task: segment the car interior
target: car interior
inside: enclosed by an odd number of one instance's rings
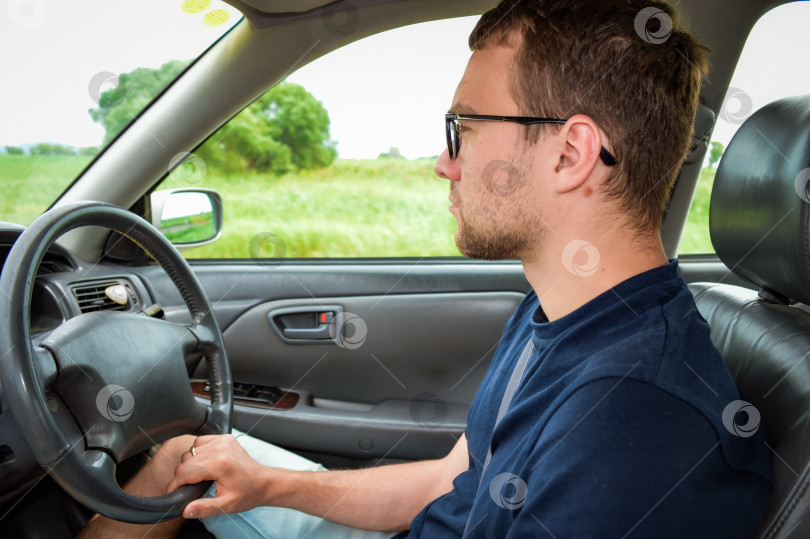
[[[90,162],[40,219],[29,225],[0,222],[2,343],[0,357],[0,533],[6,537],[73,537],[96,510],[132,522],[155,522],[178,515],[182,505],[202,494],[205,484],[153,499],[129,497],[118,487],[142,465],[155,444],[182,433],[222,432],[234,427],[334,468],[355,468],[445,456],[465,429],[467,411],[496,349],[504,323],[530,288],[518,261],[488,262],[447,257],[380,258],[186,259],[152,226],[165,201],[154,194],[176,155],[191,152],[233,116],[302,66],[365,37],[418,23],[480,14],[498,3],[494,0],[227,0],[244,17],[193,62]],[[703,164],[740,55],[752,28],[763,15],[784,2],[769,0],[682,0],[676,5],[693,33],[711,49],[709,75],[704,82],[691,147],[672,192],[661,235],[668,257],[679,259],[679,267],[711,329],[711,337],[748,401],[759,411],[772,457],[775,490],[755,537],[810,536],[810,186],[810,96],[788,97],[762,107],[742,124],[722,156],[712,190],[708,221],[715,254],[679,256],[678,250]],[[110,398],[123,387],[134,401],[135,422],[97,420],[96,394]],[[216,237],[228,208],[216,193],[197,188],[212,207]],[[183,531],[185,537],[210,536],[193,521]]]

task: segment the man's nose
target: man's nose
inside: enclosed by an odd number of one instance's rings
[[[460,170],[459,159],[450,159],[448,150],[446,148],[440,155],[434,165],[434,172],[438,177],[451,180],[452,181],[458,181],[460,178]]]

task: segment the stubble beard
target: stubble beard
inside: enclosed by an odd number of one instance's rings
[[[460,252],[467,257],[485,260],[521,259],[534,253],[539,246],[545,229],[545,223],[537,208],[532,207],[531,198],[533,171],[527,159],[528,149],[519,145],[508,161],[497,159],[490,161],[481,171],[479,180],[480,192],[471,194],[468,200],[458,200],[457,225],[455,241]],[[451,194],[454,185],[451,181]]]
[[[465,256],[476,259],[489,260],[522,259],[537,249],[545,229],[541,216],[524,206],[525,203],[516,197],[501,198],[499,203],[494,203],[488,208],[472,208],[468,218],[466,208],[459,207],[455,242],[460,252]]]
[[[526,254],[532,250],[534,243],[533,239],[541,235],[542,229],[526,230],[519,230],[509,227],[491,227],[473,225],[460,216],[455,238],[456,245],[461,253],[470,258],[488,260],[523,259]]]

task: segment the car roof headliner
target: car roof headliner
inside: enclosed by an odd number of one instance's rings
[[[249,6],[262,13],[286,13],[303,12],[323,6],[333,2],[335,0],[245,0],[241,1],[237,0],[233,1],[226,0],[231,4],[238,8],[242,6]]]
[[[402,0],[354,0],[350,3],[345,0],[224,0],[244,13],[264,14],[273,15],[292,13],[301,13],[313,10],[331,4],[338,5],[345,8],[347,7],[360,8],[371,5],[390,3]]]

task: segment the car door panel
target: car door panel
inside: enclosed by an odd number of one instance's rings
[[[468,408],[488,367],[505,324],[529,288],[519,263],[472,263],[462,260],[456,262],[336,264],[292,263],[270,268],[251,264],[194,263],[194,269],[212,303],[223,333],[235,382],[277,387],[297,393],[299,398],[290,410],[270,410],[236,404],[234,426],[262,439],[309,454],[357,459],[384,458],[408,459],[433,458],[446,454],[464,429]],[[334,338],[319,342],[285,342],[269,314],[291,310],[317,311],[340,307],[350,329],[360,322],[364,339],[344,342]],[[170,320],[183,321],[189,319],[179,297],[161,270],[149,267],[142,275]],[[206,378],[204,363],[194,374],[194,378]]]
[[[411,399],[416,393],[431,392],[448,401],[470,403],[477,387],[465,382],[465,377],[491,356],[499,341],[503,325],[524,296],[511,292],[484,292],[480,293],[425,294],[291,299],[263,303],[242,314],[223,334],[231,362],[234,379],[281,386],[288,389],[303,388],[320,398],[340,400],[350,396],[352,402],[374,404],[388,398]],[[352,338],[327,340],[323,343],[285,343],[268,321],[268,314],[279,309],[299,306],[314,307],[318,304],[342,306],[347,315],[343,332],[353,332]],[[363,388],[362,393],[349,388],[353,385]]]
[[[290,411],[265,412],[253,407],[237,405],[234,410],[234,426],[254,436],[291,449],[318,455],[338,456],[357,460],[370,459],[401,459],[412,460],[441,457],[447,454],[465,428],[468,405],[445,403],[427,395],[420,396],[426,400],[388,400],[365,407],[359,407],[355,404],[316,399],[309,392],[302,392],[298,405]]]
[[[440,456],[449,450],[454,440],[449,434],[460,435],[466,425],[466,413],[500,339],[501,329],[523,296],[514,292],[482,292],[306,298],[272,301],[255,306],[236,319],[224,333],[235,380],[249,381],[253,384],[277,386],[302,395],[292,410],[263,412],[247,407],[237,409],[236,424],[263,438],[288,447],[349,457],[423,458]],[[343,331],[352,330],[351,338],[341,340],[339,330],[334,339],[322,343],[286,342],[269,321],[275,311],[293,309],[333,309],[341,306],[345,315]]]

